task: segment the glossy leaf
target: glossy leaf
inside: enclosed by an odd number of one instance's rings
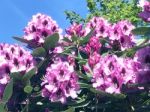
[[[13,72],[15,73],[11,73],[10,75],[11,79],[12,77],[14,81],[19,80],[21,80],[23,76],[18,72]]]
[[[45,40],[44,44],[44,48],[48,50],[55,47],[59,40],[59,35],[60,34],[56,33],[52,35],[47,37]]]
[[[35,49],[34,49],[32,53],[33,56],[38,57],[45,57],[46,56],[46,52],[44,48],[43,47],[39,47]]]
[[[0,103],[0,112],[7,112],[4,107],[4,104],[2,103]]]
[[[75,109],[72,107],[71,107],[65,111],[63,112],[75,112]]]
[[[22,79],[22,80],[26,82],[27,81],[29,81],[32,77],[32,76],[36,74],[36,68],[31,69],[30,71],[25,74],[24,75]]]
[[[8,102],[8,101],[11,97],[13,93],[13,79],[10,80],[10,81],[6,86],[3,94],[2,101],[6,103]]]
[[[75,35],[74,34],[71,38],[73,42],[76,42],[78,39],[79,38]]]
[[[14,36],[13,38],[18,41],[22,42],[23,43],[27,43],[27,44],[31,42],[27,40],[22,38],[21,36],[21,38],[19,37]]]
[[[71,42],[71,40],[66,37],[65,37],[62,39],[66,42],[72,43]]]
[[[150,34],[150,27],[139,27],[137,28],[133,30],[132,29],[133,34],[138,35],[146,35]]]
[[[113,94],[107,93],[103,91],[97,90],[94,88],[92,87],[88,89],[90,90],[90,91],[96,94],[98,94],[102,97],[108,97],[113,99],[117,99],[115,98],[119,99],[123,99],[127,96],[123,94]]]

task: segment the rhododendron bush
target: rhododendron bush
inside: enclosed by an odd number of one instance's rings
[[[23,43],[25,47],[22,47],[16,44],[12,45],[5,43],[0,43],[0,108],[1,112],[9,111],[12,112],[111,112],[148,112],[150,108],[150,95],[149,91],[150,87],[150,45],[149,41],[150,27],[139,27],[137,28],[128,21],[127,20],[123,20],[116,23],[112,23],[101,17],[93,17],[90,21],[83,25],[82,24],[74,23],[69,27],[65,29],[64,33],[62,33],[62,29],[58,26],[57,22],[47,15],[39,13],[34,15],[31,20],[24,29],[24,35],[21,37],[15,37],[13,38]],[[149,13],[150,1],[145,1],[142,6],[144,10],[139,15],[144,21],[149,22],[150,20]],[[137,35],[145,38],[139,39],[141,40],[136,39]]]

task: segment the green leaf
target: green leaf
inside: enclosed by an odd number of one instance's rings
[[[36,74],[36,68],[31,69],[29,72],[28,72],[25,74],[24,75],[22,79],[22,80],[26,82],[30,80],[32,77],[32,76]]]
[[[79,71],[77,71],[78,76],[88,81],[91,81],[91,78],[84,74]]]
[[[2,103],[0,103],[0,112],[7,112],[4,108],[4,104]]]
[[[13,37],[14,39],[23,43],[27,43],[27,44],[31,42],[27,40],[19,37]]]
[[[39,47],[35,49],[34,49],[32,53],[33,56],[38,57],[45,57],[46,56],[46,52],[44,48],[43,47]]]
[[[109,39],[107,38],[100,38],[100,42],[103,44],[107,43],[110,44]]]
[[[73,42],[76,42],[78,39],[79,38],[75,35],[74,34],[71,38]]]
[[[13,72],[15,73],[11,73],[10,75],[11,79],[12,77],[14,81],[17,80],[21,80],[23,76],[21,76],[23,75],[18,72]]]
[[[2,101],[6,103],[7,103],[10,98],[11,98],[13,91],[13,79],[10,80],[10,81],[6,86],[3,94]]]
[[[62,39],[66,42],[72,43],[71,42],[71,40],[66,37],[65,37]]]
[[[95,28],[94,28],[84,37],[80,38],[79,42],[80,44],[81,45],[86,44],[92,36]]]
[[[88,62],[84,60],[80,60],[78,63],[80,64],[78,65],[82,65],[81,66],[86,64]]]
[[[149,39],[147,38],[141,38],[137,40],[136,45],[139,46],[145,44],[147,42],[148,42]]]
[[[42,60],[37,64],[37,68],[39,68],[46,62],[48,61],[45,59],[43,60]]]
[[[28,85],[24,87],[24,92],[28,93],[28,94],[32,92],[33,88],[32,86]]]
[[[79,82],[80,88],[89,88],[90,86],[90,85],[85,83]]]
[[[133,30],[132,29],[133,34],[137,35],[141,35],[150,34],[150,27],[139,27],[137,28]]]
[[[83,51],[79,51],[78,56],[79,54],[81,58],[82,57],[84,59],[88,59],[88,55],[84,52]]]
[[[79,103],[69,104],[68,105],[73,107],[76,108],[85,107],[89,105],[90,101],[91,100],[85,100]]]
[[[66,46],[68,47],[64,47],[64,49],[62,53],[60,54],[63,54],[68,55],[66,54],[70,55],[73,48],[74,50],[75,46]]]
[[[113,94],[107,93],[103,91],[97,90],[94,88],[92,87],[88,89],[90,90],[90,91],[96,94],[98,94],[102,97],[108,97],[114,99],[123,99],[127,96],[126,95],[122,94]]]
[[[75,108],[71,107],[65,111],[63,112],[75,112]]]
[[[56,33],[52,35],[47,37],[45,40],[44,44],[44,48],[48,50],[55,47],[59,40],[59,35],[60,34]]]

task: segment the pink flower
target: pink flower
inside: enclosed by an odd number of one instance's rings
[[[150,22],[150,2],[148,1],[143,1],[145,0],[141,1],[140,0],[140,5],[143,9],[143,10],[140,14],[139,12],[139,17],[143,19],[144,21],[149,22]]]
[[[141,63],[142,63],[143,66],[148,65],[150,65],[150,47],[149,46],[144,48],[143,48],[137,51],[135,55],[135,59]],[[143,54],[144,54],[144,55],[143,56]]]
[[[108,37],[109,31],[111,25],[107,22],[107,20],[101,17],[94,17],[87,23],[86,28],[86,29],[89,33],[91,29],[94,28],[95,28],[95,32],[93,36],[99,37],[100,38],[101,37],[106,38],[104,37]]]
[[[149,69],[143,68],[145,69],[141,69],[141,71],[139,71],[136,77],[136,82],[139,83],[149,83],[150,81],[150,69],[148,68]]]
[[[0,99],[3,93],[3,91],[6,85],[9,81],[10,80],[10,76],[9,75],[14,72],[18,72],[22,74],[23,75],[33,68],[34,67],[34,63],[33,58],[29,51],[24,50],[23,48],[18,46],[19,45],[15,45],[3,44],[4,43],[0,44]]]
[[[132,35],[132,31],[135,27],[128,21],[124,20],[125,21],[119,21],[118,23],[114,24],[112,28],[110,29],[109,36],[110,41],[111,39],[112,44],[116,43],[116,42],[121,46],[117,46],[122,50],[126,50],[124,49],[131,48],[133,45],[134,47],[135,39],[135,38],[133,34]],[[113,45],[116,46],[116,45],[117,44]]]
[[[150,12],[146,11],[141,12],[139,13],[139,17],[143,19],[144,21],[149,22],[150,22]]]
[[[144,48],[143,48],[137,51],[134,58],[136,60],[140,63],[141,63],[141,68],[138,74],[137,75],[137,80],[136,78],[137,83],[145,83],[150,82],[150,47],[149,46]]]
[[[77,82],[78,82],[78,78],[75,72],[74,71],[73,66],[69,65],[69,63],[67,62],[60,62],[62,61],[52,64],[49,68],[48,66],[46,74],[44,77],[43,81],[41,85],[44,87],[42,91],[42,96],[44,97],[48,97],[50,101],[54,102],[61,101],[59,102],[64,103],[66,102],[66,98],[70,97],[74,99],[75,98],[77,97],[77,92],[79,88],[79,86]]]
[[[71,36],[74,36],[75,35],[79,37],[82,37],[86,35],[86,31],[87,30],[83,29],[83,25],[82,24],[74,23],[70,26],[70,27],[65,30],[67,34],[66,33],[66,37],[70,38],[71,40]]]
[[[120,93],[122,88],[122,85],[125,84],[131,83],[135,83],[136,77],[136,75],[138,71],[138,66],[137,62],[131,59],[125,58],[118,58],[117,56],[113,55],[108,55],[104,57],[101,57],[100,61],[94,66],[93,73],[93,77],[92,81],[93,83],[93,87],[97,89],[98,90],[102,90],[109,93]]]
[[[96,65],[100,60],[100,56],[101,58],[100,54],[99,54],[96,52],[93,53],[93,54],[89,56],[88,63],[90,66],[91,67],[93,68],[95,64]]]
[[[94,36],[93,37],[92,36],[86,46],[82,49],[84,51],[88,54],[93,54],[95,52],[99,52],[100,49],[102,45],[100,42],[100,39],[98,37]]]
[[[57,21],[55,21],[50,17],[46,15],[38,13],[39,14],[34,15],[32,18],[32,19],[25,28],[24,31],[25,34],[23,38],[32,42],[36,44],[41,45],[43,43],[44,43],[46,37],[53,34],[57,32],[57,33],[61,33],[61,29],[58,26],[56,22]]]
[[[54,53],[62,53],[63,51],[63,47],[59,46],[57,48],[56,46],[53,52]]]

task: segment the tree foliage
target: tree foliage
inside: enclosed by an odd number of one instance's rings
[[[89,13],[88,12],[86,19],[85,17],[85,21],[87,21],[93,17],[96,16],[101,16],[107,19],[111,22],[114,23],[121,20],[125,20],[125,19],[130,21],[135,24],[139,23],[141,22],[139,18],[138,17],[138,13],[139,13],[141,9],[137,6],[137,0],[86,0],[87,4],[87,6]],[[79,21],[77,22],[82,22],[83,18],[79,16],[79,14],[74,13],[76,12],[70,11],[66,11],[67,18],[72,22],[75,21],[73,22]]]

